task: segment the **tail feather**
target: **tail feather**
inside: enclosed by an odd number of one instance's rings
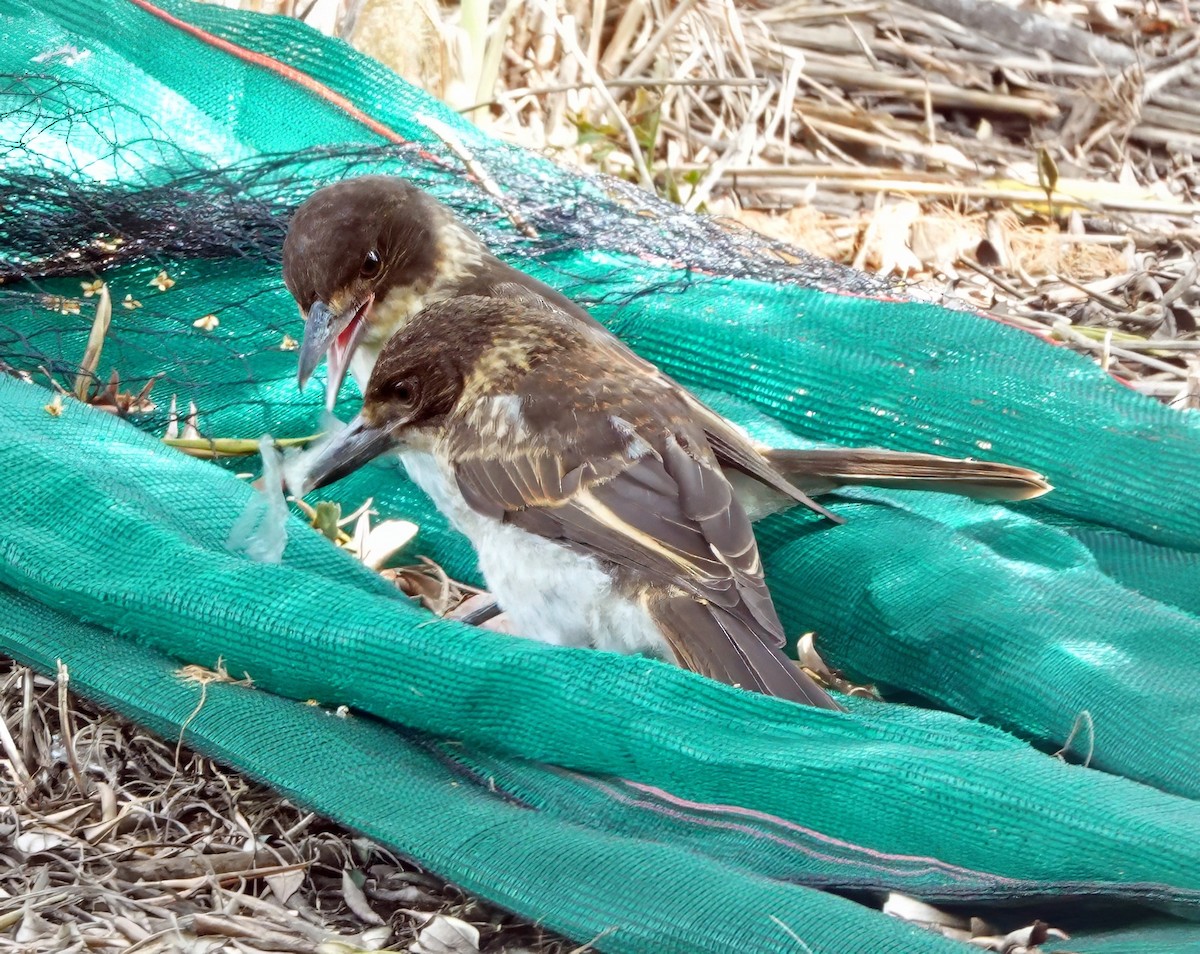
[[[827,492],[841,486],[865,485],[886,488],[933,491],[991,500],[1020,500],[1036,498],[1053,488],[1039,473],[1015,465],[872,448],[816,448],[812,449],[767,449],[762,452],[771,465],[792,482],[811,495]]]

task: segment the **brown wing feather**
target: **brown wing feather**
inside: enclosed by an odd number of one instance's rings
[[[690,582],[689,592],[723,603],[737,600],[725,593],[734,589],[732,574],[708,543],[699,525],[682,511],[678,491],[659,458],[648,455],[629,461],[620,454],[620,472],[599,479],[594,462],[584,462],[558,479],[556,473],[563,459],[549,453],[533,458],[459,458],[455,469],[458,485],[469,505],[475,510],[585,550],[608,561],[638,571],[658,583]],[[529,488],[523,476],[534,472],[543,478],[535,488]],[[552,496],[555,483],[565,488],[559,496]]]
[[[1041,475],[1018,466],[872,448],[762,449],[755,446],[743,433],[684,389],[678,389],[704,422],[709,443],[721,464],[743,472],[838,524],[844,521],[812,500],[809,495],[825,493],[839,486],[860,485],[953,493],[986,500],[1021,500],[1036,497],[1052,489]],[[587,311],[557,291],[493,257],[473,293],[520,300],[533,307],[562,311],[590,326],[598,341],[636,366],[660,375],[659,371],[608,332]]]
[[[497,259],[492,259],[488,268],[481,270],[483,275],[478,287],[459,294],[478,294],[492,297],[519,300],[531,306],[546,309],[557,309],[595,328],[604,327],[585,310],[569,298],[547,285],[522,272],[507,265]]]
[[[844,519],[824,508],[791,482],[773,466],[743,433],[728,421],[709,409],[689,394],[695,408],[700,412],[708,441],[717,459],[723,465],[748,474],[836,524],[844,523]]]
[[[823,708],[840,709],[830,696],[793,662],[776,649],[764,643],[746,630],[741,620],[719,609],[701,604],[687,597],[664,597],[652,603],[651,612],[683,667],[712,678],[748,689]]]
[[[704,540],[728,571],[744,606],[759,624],[763,637],[776,647],[782,647],[786,639],[763,578],[761,561],[750,522],[715,460],[707,460],[670,434],[664,442],[663,451],[665,469],[677,485],[681,512],[698,527]]]
[[[626,572],[628,580],[651,593],[652,610],[681,665],[730,683],[815,704],[836,705],[780,652],[785,637],[762,576],[761,563],[750,524],[706,443],[702,430],[685,421],[668,426],[640,429],[635,435],[615,429],[606,455],[597,457],[593,435],[592,452],[582,461],[569,446],[501,457],[480,452],[456,455],[456,477],[465,499],[474,509],[596,557]]]

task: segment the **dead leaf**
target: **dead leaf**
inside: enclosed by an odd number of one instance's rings
[[[408,949],[415,954],[478,954],[480,933],[473,925],[459,919],[442,915],[435,915],[420,931],[416,940]]]
[[[369,569],[378,570],[394,555],[400,551],[414,539],[419,529],[416,524],[402,520],[385,520],[368,529],[362,548],[359,552],[359,558]],[[368,515],[364,515],[361,520],[366,521]]]
[[[326,940],[317,946],[315,954],[358,954],[381,950],[390,938],[392,933],[391,928],[385,925],[366,929],[358,935],[349,939]],[[355,939],[359,943],[351,943]]]
[[[40,916],[30,903],[26,901],[22,909],[22,916],[20,925],[17,930],[15,939],[18,946],[29,944],[40,939],[53,938],[57,932],[56,928]]]
[[[912,229],[921,216],[921,207],[914,201],[907,200],[885,205],[878,209],[865,234],[861,251],[865,253],[867,263],[873,264],[877,273],[883,276],[897,275],[903,277],[922,270],[924,264],[909,245]]]
[[[1046,193],[1047,201],[1051,200],[1059,179],[1059,173],[1056,163],[1047,150],[1039,147],[1037,151],[1037,172],[1039,184]]]
[[[886,899],[882,909],[884,913],[903,920],[922,924],[953,928],[964,931],[970,931],[971,922],[968,917],[948,912],[911,897],[892,891]]]
[[[88,390],[99,362],[105,338],[108,332],[112,317],[111,297],[105,285],[101,282],[98,291],[100,296],[84,354],[80,364],[80,370],[74,382],[74,395],[80,401],[86,400]],[[87,290],[86,295],[93,294]],[[85,284],[85,289],[91,287]]]
[[[28,854],[51,850],[63,844],[66,839],[60,835],[44,829],[23,832],[14,838],[14,846],[23,853]]]
[[[272,893],[282,904],[287,904],[288,900],[303,884],[308,874],[303,870],[294,870],[271,875],[267,875],[264,879]]]
[[[385,922],[371,907],[365,895],[355,882],[349,869],[344,869],[342,877],[342,893],[347,906],[362,922],[373,925],[381,925]]]

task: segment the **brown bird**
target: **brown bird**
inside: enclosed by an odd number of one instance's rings
[[[714,450],[714,432],[727,441],[726,458],[789,498],[815,506],[735,432],[730,432],[688,392],[590,322],[582,322],[525,290],[511,297],[467,296],[432,304],[410,319],[385,345],[371,374],[360,415],[312,456],[295,492],[307,493],[394,449],[425,455],[431,465],[423,472],[443,511],[474,544],[485,579],[519,633],[551,643],[650,654],[727,683],[813,705],[838,708],[828,695],[782,653],[785,636],[767,589],[750,521],[736,497]]]
[[[331,409],[348,368],[363,389],[384,344],[426,305],[463,295],[513,297],[532,292],[570,320],[592,330],[589,340],[602,343],[606,353],[617,353],[645,369],[649,367],[574,302],[544,284],[503,263],[441,203],[399,177],[369,176],[344,181],[317,191],[297,211],[289,227],[282,256],[285,282],[307,320],[299,359],[298,380],[302,387],[324,355],[328,354],[327,405]],[[740,430],[681,389],[692,416],[704,430],[709,445],[752,520],[793,504],[794,497],[780,493],[766,471],[785,475],[794,487],[815,495],[847,484],[951,492],[984,499],[1015,500],[1038,496],[1051,488],[1038,473],[1010,465],[879,449],[770,449],[751,446]],[[416,452],[401,455],[412,477],[424,486],[430,482],[420,472],[430,464]],[[472,317],[474,310],[449,312],[447,318]]]

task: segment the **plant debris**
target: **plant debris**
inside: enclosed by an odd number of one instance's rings
[[[797,644],[797,656],[800,667],[819,684],[847,695],[878,700],[883,699],[874,686],[860,685],[850,680],[841,672],[829,666],[820,655],[815,644],[817,634],[810,632],[802,635]]]
[[[896,277],[915,293],[975,307],[1082,353],[1144,393],[1181,409],[1200,408],[1200,124],[1200,29],[1185,0],[1152,5],[1123,0],[1039,6],[946,0],[865,5],[854,0],[574,4],[509,4],[491,20],[462,16],[466,6],[375,0],[332,5],[282,0],[221,1],[300,17],[349,40],[499,136],[581,166],[627,177],[672,199],[861,269]],[[208,760],[68,696],[64,688],[12,663],[0,663],[0,738],[14,783],[0,790],[0,939],[29,950],[339,951],[382,948],[436,950],[436,943],[563,953],[573,946],[482,905],[364,839],[307,813]],[[382,572],[433,612],[452,615],[485,598],[428,561]],[[902,915],[987,950],[1027,951],[1056,933],[1039,921],[1007,936],[983,922],[929,909]],[[336,504],[309,510],[322,531],[363,558],[372,550],[368,506],[344,518]],[[181,424],[173,399],[166,440],[200,456],[257,452],[257,443],[202,439],[194,404]],[[149,403],[149,381],[140,393],[120,392],[117,376],[100,387],[97,348],[81,399],[131,415]],[[832,686],[867,693],[823,665],[810,640],[801,644],[801,664]],[[80,301],[56,296],[43,303],[66,316],[80,314]],[[446,143],[486,184],[487,172],[456,141]],[[81,286],[84,299],[107,293],[99,277]],[[220,319],[206,313],[193,326],[212,333]],[[116,252],[122,237],[95,239],[103,252]],[[45,409],[61,415],[65,387]],[[142,307],[125,293],[124,309]],[[279,349],[298,347],[284,334]]]
[[[170,277],[165,270],[160,270],[157,274],[148,284],[164,292],[168,290],[176,284],[176,280]]]
[[[200,436],[197,430],[193,436],[166,436],[161,439],[163,443],[198,458],[212,460],[223,458],[251,456],[260,453],[262,440],[253,438],[207,438]],[[303,437],[273,439],[271,443],[275,448],[280,449],[307,445],[322,435],[315,434]],[[193,405],[188,417],[194,430],[195,409]]]
[[[0,660],[0,740],[9,778],[0,788],[0,945],[33,954],[75,950],[161,952],[235,952],[409,950],[418,941],[431,951],[438,917],[477,942],[481,952],[526,950],[532,954],[566,954],[574,945],[467,896],[374,843],[298,807],[211,760],[74,697],[58,684],[8,660]]]
[[[1004,954],[1036,954],[1038,946],[1050,940],[1068,939],[1068,934],[1041,921],[1037,921],[1005,933],[981,918],[953,914],[907,896],[893,892],[889,894],[883,906],[883,913],[919,924],[948,938],[968,943],[979,950]]]
[[[585,4],[567,9],[542,0],[531,15],[501,14],[482,32],[451,5],[436,23],[413,26],[425,53],[397,41],[388,26],[415,6],[407,0],[365,0],[341,20],[319,22],[453,105],[493,134],[581,166],[629,178],[693,209],[706,210],[834,260],[898,279],[918,296],[963,302],[1083,353],[1136,389],[1181,409],[1200,406],[1200,286],[1196,272],[1200,242],[1200,126],[1195,105],[1200,94],[1200,24],[1182,0],[1146,7],[1130,0],[1037,7],[968,0],[864,4],[851,0],[787,0]]]
[[[381,575],[392,582],[407,595],[418,600],[423,607],[440,617],[448,616],[467,599],[484,592],[465,583],[451,579],[440,565],[421,555],[420,563],[403,567],[383,569]]]
[[[55,416],[60,416],[63,408],[62,397],[68,396],[101,410],[123,417],[136,417],[150,415],[158,409],[149,396],[153,386],[162,375],[157,375],[145,381],[138,391],[122,391],[119,372],[113,368],[106,384],[102,384],[97,372],[106,338],[111,324],[112,304],[108,288],[101,280],[91,283],[83,283],[86,298],[98,294],[93,321],[83,355],[69,391],[43,367],[42,372],[57,395],[45,409]],[[26,380],[31,380],[27,375],[19,375]],[[79,313],[76,307],[72,313]]]

